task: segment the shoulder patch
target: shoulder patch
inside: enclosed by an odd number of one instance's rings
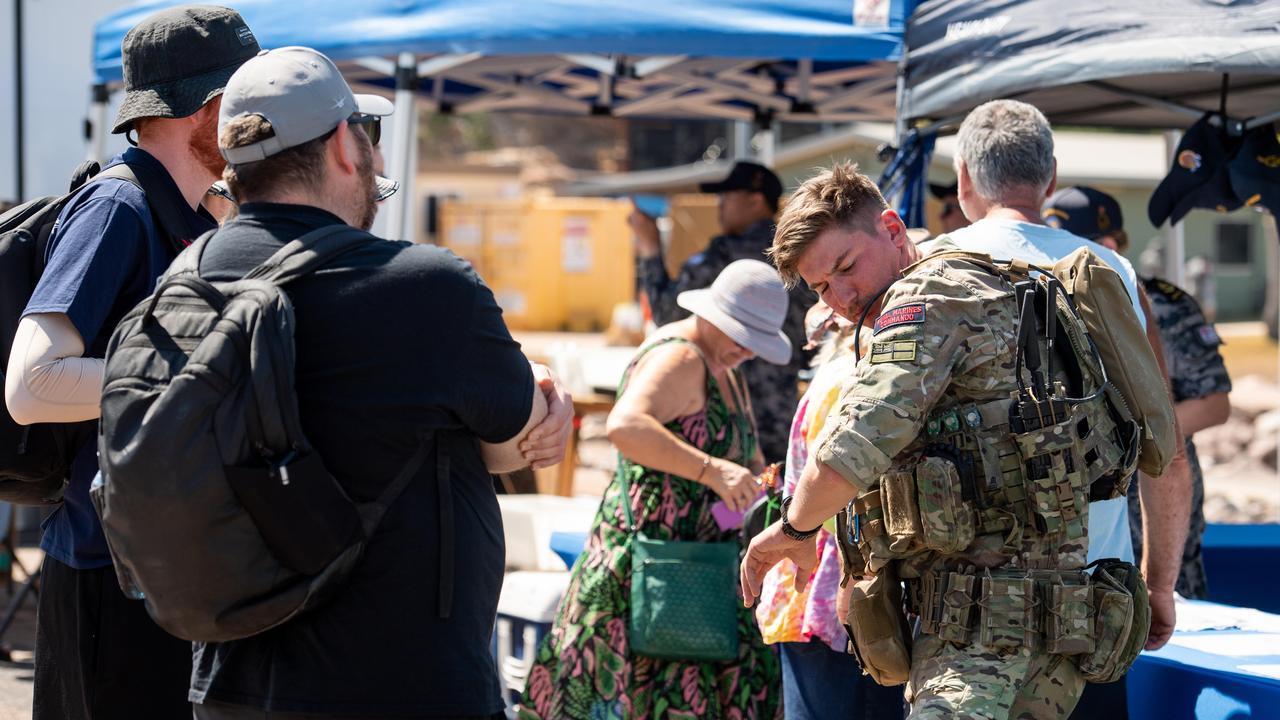
[[[1197,331],[1201,343],[1208,347],[1215,347],[1224,343],[1213,325],[1206,324],[1199,327]]]
[[[875,364],[882,363],[914,362],[917,356],[918,340],[899,340],[887,342],[873,342],[868,362]]]
[[[882,312],[875,321],[873,329],[873,335],[892,327],[907,324],[921,324],[925,322],[925,304],[921,302],[900,305]]]
[[[1149,291],[1158,293],[1173,301],[1179,300],[1185,293],[1182,289],[1167,281],[1159,278],[1153,278],[1144,284]]]

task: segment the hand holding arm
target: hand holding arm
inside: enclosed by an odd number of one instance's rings
[[[573,429],[574,411],[572,397],[546,366],[536,363],[532,363],[536,386],[543,398],[542,402],[546,410],[545,417],[524,438],[519,447],[525,459],[535,470],[556,465],[563,459],[570,435]]]

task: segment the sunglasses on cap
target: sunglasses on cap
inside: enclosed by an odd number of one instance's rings
[[[381,134],[381,116],[357,114],[347,118],[348,125],[356,125],[360,126],[370,140],[371,145],[375,147],[379,145]]]

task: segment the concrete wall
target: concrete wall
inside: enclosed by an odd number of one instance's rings
[[[72,170],[88,155],[84,130],[90,99],[93,25],[102,17],[133,0],[0,0],[0,201],[17,199],[16,114],[15,2],[22,2],[23,16],[26,150],[25,187],[27,198],[63,192]],[[107,148],[110,155],[126,147],[123,140],[116,136]]]

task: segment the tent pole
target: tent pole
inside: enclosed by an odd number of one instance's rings
[[[415,56],[411,53],[399,53],[396,68],[392,143],[390,149],[391,179],[400,182],[400,190],[386,201],[387,222],[385,236],[391,240],[414,239],[407,236],[407,204],[414,202],[415,183],[410,174],[412,170],[412,156],[417,153],[416,108],[415,96],[417,81],[417,65]]]
[[[752,133],[751,123],[740,120],[730,121],[731,137],[731,159],[735,161],[751,159],[752,155],[751,145]]]
[[[106,160],[107,126],[107,117],[110,94],[106,83],[95,83],[92,87],[92,98],[90,110],[89,133],[89,146],[87,159],[102,163]]]
[[[14,0],[13,12],[14,30],[14,79],[15,97],[14,110],[16,123],[14,136],[15,148],[15,200],[20,203],[25,201],[25,161],[26,157],[25,124],[25,96],[24,41],[23,0]]]
[[[1169,223],[1164,232],[1165,240],[1165,280],[1179,287],[1185,287],[1185,229],[1183,223]],[[1166,156],[1172,160],[1175,154],[1182,135],[1181,131],[1166,131],[1164,135]]]

